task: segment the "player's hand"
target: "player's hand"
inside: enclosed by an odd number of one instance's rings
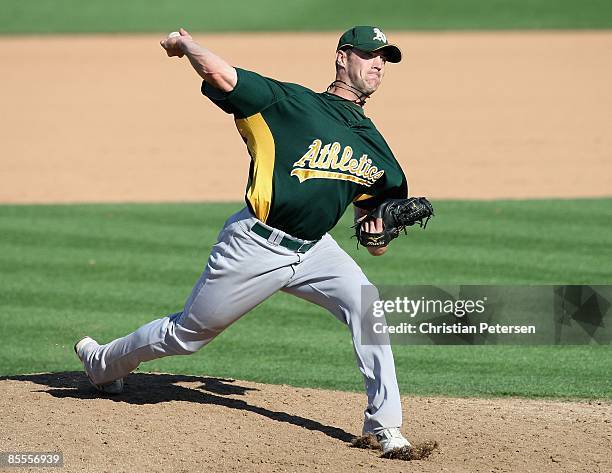
[[[192,40],[191,36],[185,29],[181,28],[179,30],[180,36],[168,37],[160,41],[160,44],[165,51],[169,57],[177,57],[182,58],[184,55],[184,50],[183,48],[185,40]]]
[[[372,219],[364,220],[361,225],[363,230],[369,233],[382,233],[383,229],[383,222],[382,218],[376,218]]]
[[[382,233],[384,228],[383,225],[383,218],[376,218],[374,219],[363,220],[361,224],[364,231],[370,233]],[[387,246],[383,246],[381,247],[367,247],[370,254],[374,256],[380,256],[387,251]]]

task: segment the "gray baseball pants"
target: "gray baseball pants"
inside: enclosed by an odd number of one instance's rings
[[[239,318],[279,290],[289,293],[324,307],[349,328],[359,369],[364,377],[368,403],[365,413],[364,432],[375,432],[383,428],[400,427],[402,423],[402,413],[391,345],[361,345],[362,293],[373,299],[378,297],[377,290],[362,291],[362,286],[371,286],[361,269],[337,244],[328,233],[306,253],[300,253],[284,248],[277,243],[284,234],[275,228],[268,240],[249,230],[258,221],[246,207],[227,220],[209,257],[206,268],[194,287],[182,312],[152,321],[126,336],[89,350],[85,357],[85,369],[94,383],[104,384],[127,375],[143,362],[170,355],[184,355],[193,354],[208,343]]]

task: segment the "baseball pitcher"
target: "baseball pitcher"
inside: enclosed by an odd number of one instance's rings
[[[391,345],[368,346],[360,344],[362,310],[378,297],[377,291],[362,291],[362,286],[372,286],[359,266],[341,249],[328,232],[334,227],[351,203],[355,208],[356,236],[372,255],[381,256],[402,228],[427,219],[434,212],[426,198],[407,199],[407,179],[386,142],[362,108],[381,83],[388,63],[400,63],[401,52],[378,27],[357,26],[342,34],[335,53],[335,79],[322,94],[296,84],[277,81],[231,65],[193,40],[184,28],[160,42],[169,57],[186,57],[202,79],[201,93],[233,119],[250,155],[250,169],[244,208],[226,220],[204,270],[181,312],[150,322],[130,334],[102,346],[88,336],[77,342],[74,348],[92,384],[103,393],[119,393],[123,388],[123,378],[145,361],[171,355],[194,354],[242,316],[277,291],[284,291],[327,309],[350,329],[358,367],[363,375],[367,394],[363,433],[374,433],[384,452],[411,446],[400,432],[402,413]]]

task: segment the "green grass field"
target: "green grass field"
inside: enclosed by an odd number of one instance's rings
[[[123,335],[154,318],[179,310],[203,267],[222,221],[241,204],[164,204],[110,205],[0,206],[0,375],[48,371],[70,371],[80,369],[71,347],[75,339],[85,333],[104,341]],[[612,283],[612,199],[578,200],[463,202],[436,202],[437,215],[425,231],[416,230],[394,243],[389,255],[373,259],[364,249],[357,250],[345,217],[333,234],[376,284],[457,283],[551,284]],[[354,361],[348,330],[322,309],[284,294],[277,294],[239,321],[196,355],[162,359],[142,365],[142,370],[230,377],[255,381],[360,391],[363,385]],[[497,346],[452,347],[432,346],[398,346],[394,348],[400,385],[404,394],[468,396],[500,396],[612,398],[612,352],[609,346],[553,346],[531,347]]]
[[[156,0],[0,0],[0,33],[17,33],[162,32],[172,31],[181,25],[194,31],[310,31],[329,30],[340,31],[356,24],[378,24],[390,30],[549,29],[575,29],[612,28],[612,2],[605,0],[391,0],[379,4],[364,0],[344,0],[332,2],[320,0],[293,0],[282,2],[272,0],[219,2]]]

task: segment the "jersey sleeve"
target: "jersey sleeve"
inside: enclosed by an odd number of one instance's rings
[[[353,204],[357,207],[367,210],[371,210],[379,205],[387,199],[403,199],[408,197],[408,185],[406,177],[401,167],[394,157],[390,153],[387,160],[388,165],[385,168],[385,173],[371,187],[362,187],[354,199]]]
[[[405,177],[401,181],[391,185],[384,185],[376,186],[373,188],[364,189],[363,193],[358,194],[352,202],[355,206],[365,210],[372,210],[388,199],[403,199],[408,197],[408,187]]]
[[[373,184],[367,187],[361,185],[353,201],[355,206],[365,210],[370,210],[376,207],[388,199],[403,199],[408,197],[408,183],[404,172],[384,138],[369,119],[361,120],[359,127],[362,133],[366,133],[367,139],[374,148],[377,159],[377,168],[384,170],[384,174]]]
[[[217,106],[227,113],[233,114],[238,118],[245,118],[260,112],[272,104],[289,95],[291,91],[290,87],[285,83],[264,77],[254,72],[246,70],[240,68],[236,68],[237,74],[237,83],[234,89],[230,92],[224,92],[217,89],[203,81],[201,89],[202,93],[212,101]]]

